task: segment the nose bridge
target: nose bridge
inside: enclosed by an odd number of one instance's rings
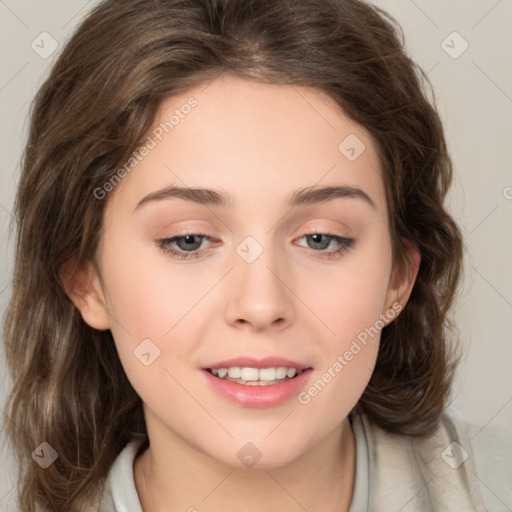
[[[274,323],[284,325],[292,320],[293,308],[290,291],[285,284],[288,278],[285,268],[285,261],[273,242],[272,234],[247,235],[235,248],[237,255],[235,261],[234,276],[235,284],[229,295],[229,301],[226,312],[228,323],[250,323],[254,328],[263,329],[270,326]]]

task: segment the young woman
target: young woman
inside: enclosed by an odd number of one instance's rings
[[[453,173],[439,116],[424,92],[427,78],[404,52],[401,31],[391,16],[365,2],[353,0],[106,0],[98,5],[69,40],[35,100],[16,204],[19,224],[13,294],[6,319],[5,345],[13,380],[6,427],[19,459],[19,506],[22,511],[262,511],[485,511],[480,482],[482,475],[464,421],[447,407],[458,352],[450,340],[450,309],[458,286],[462,257],[461,233],[443,206]],[[496,462],[495,473],[511,471],[505,458]]]

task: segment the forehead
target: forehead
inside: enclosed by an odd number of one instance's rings
[[[234,207],[243,202],[258,204],[264,199],[269,202],[288,201],[291,195],[301,188],[346,185],[361,188],[370,196],[380,210],[385,209],[385,197],[376,148],[368,131],[350,119],[330,97],[316,89],[293,85],[262,84],[226,75],[222,75],[211,82],[201,85],[182,94],[166,98],[162,102],[146,141],[151,148],[126,176],[114,192],[135,207],[142,197],[165,186],[200,187],[225,190],[234,200]]]

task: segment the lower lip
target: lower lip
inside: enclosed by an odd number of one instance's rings
[[[212,375],[209,371],[203,370],[208,383],[215,392],[235,403],[244,407],[261,408],[276,406],[285,402],[294,396],[296,396],[306,384],[310,376],[312,369],[307,369],[302,372],[302,374],[292,379],[276,384],[264,386],[253,386],[235,383],[221,379]]]

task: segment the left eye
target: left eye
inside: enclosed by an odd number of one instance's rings
[[[198,233],[189,233],[169,238],[156,240],[158,246],[166,253],[178,259],[192,259],[200,257],[201,252],[198,252],[204,239],[213,242],[213,239],[209,235]],[[299,239],[305,238],[311,240],[314,245],[320,245],[320,251],[318,247],[312,249],[314,253],[320,253],[321,257],[332,258],[349,250],[355,243],[354,239],[348,238],[326,233],[314,233],[303,235]],[[331,241],[337,244],[338,248],[329,252],[324,250],[331,245]],[[172,248],[175,243],[179,250]]]

